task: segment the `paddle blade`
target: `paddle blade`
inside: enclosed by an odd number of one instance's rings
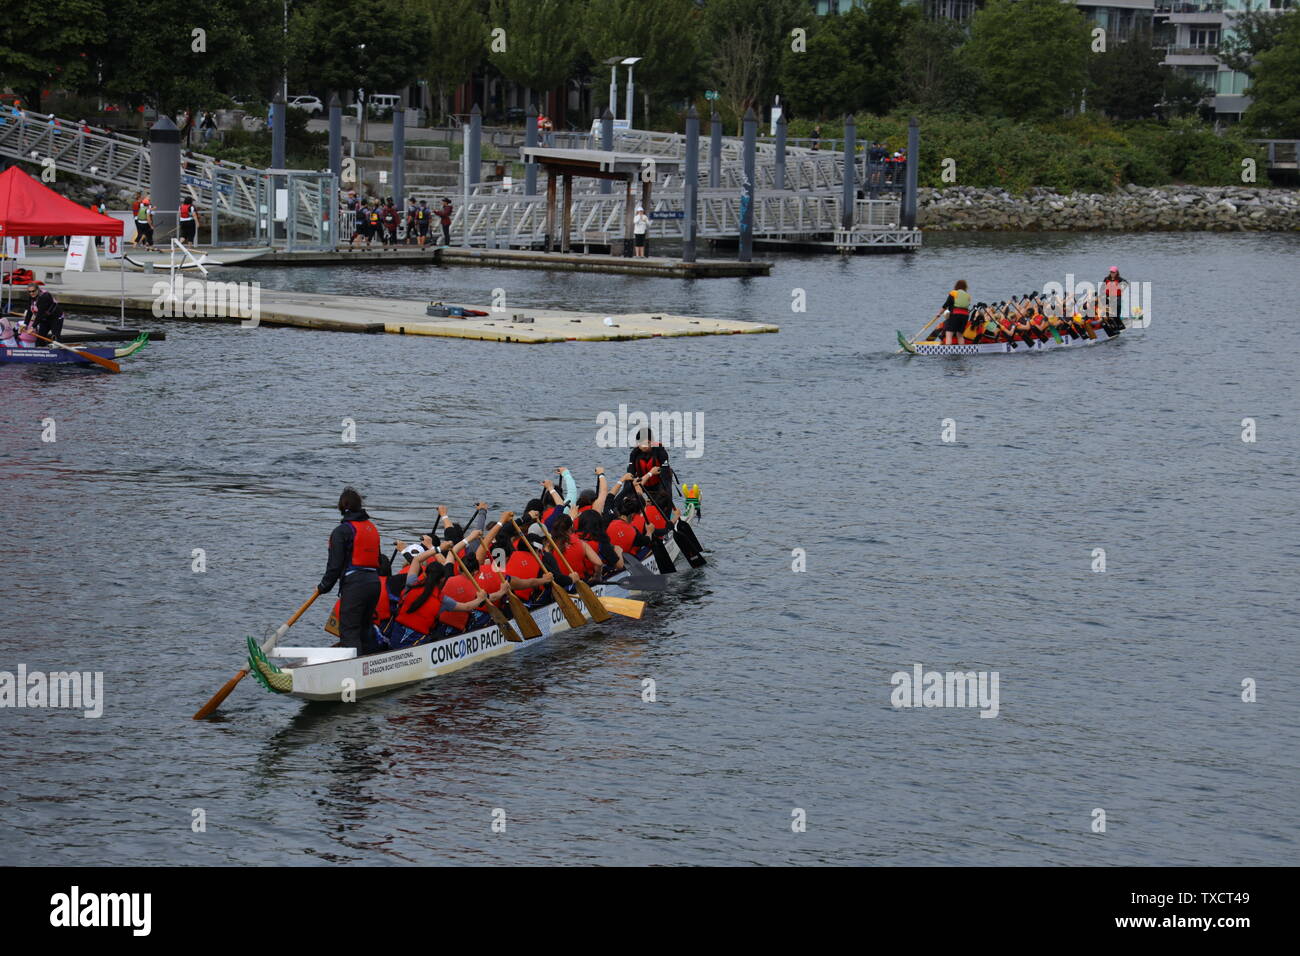
[[[511,591],[507,591],[507,598],[514,620],[522,635],[526,639],[533,639],[542,635],[541,629],[523,602]]]
[[[509,641],[518,643],[524,640],[520,637],[502,611],[490,602],[483,605],[488,611],[489,615],[498,626],[503,636]]]
[[[556,582],[551,584],[554,597],[570,627],[575,628],[585,625],[586,619],[567,592]]]
[[[606,596],[602,598],[605,608],[619,615],[635,619],[640,619],[646,602],[638,600]]]
[[[651,542],[651,549],[660,573],[674,573],[676,568],[661,538],[656,537],[652,537]]]
[[[240,671],[217,692],[213,697],[194,714],[192,719],[197,720],[204,719],[214,712],[229,695],[240,681],[250,672],[245,668]]]
[[[668,589],[668,582],[664,576],[652,574],[638,574],[632,573],[611,583],[630,591],[649,591],[660,592]]]
[[[612,615],[607,611],[594,591],[588,584],[578,579],[577,584],[577,589],[586,606],[590,611],[593,620],[599,624],[609,620]]]

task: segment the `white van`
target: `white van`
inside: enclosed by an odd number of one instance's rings
[[[393,110],[400,106],[402,101],[401,96],[394,94],[374,94],[369,97],[368,104],[371,109],[378,112]]]

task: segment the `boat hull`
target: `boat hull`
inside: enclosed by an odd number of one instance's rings
[[[496,624],[418,646],[334,661],[294,664],[290,661],[272,662],[262,655],[255,642],[249,639],[250,666],[254,674],[270,690],[308,701],[331,702],[357,700],[415,684],[454,672],[470,665],[541,643],[548,638],[572,629],[558,604],[552,603],[530,611],[541,632],[540,636],[520,642],[507,641]],[[635,598],[643,593],[621,587],[615,580],[591,586],[598,596]],[[665,543],[669,556],[675,561],[681,552],[670,536]],[[588,620],[592,618],[580,596],[572,593],[573,601]],[[648,569],[657,572],[657,565],[652,555],[642,562]]]
[[[21,347],[16,348],[2,347],[0,351],[0,364],[69,364],[87,367],[95,364],[63,349],[53,348]],[[79,351],[91,353],[101,358],[112,360],[116,359],[115,348],[85,348],[79,347]]]
[[[1060,342],[1054,340],[1013,343],[1006,342],[946,345],[927,342],[912,343],[912,353],[919,355],[939,355],[960,356],[1006,354],[1023,354],[1095,346],[1118,338],[1120,333],[1112,335],[1104,330],[1097,330],[1097,337],[1093,339],[1066,339]]]
[[[85,367],[99,367],[94,363],[81,357],[67,349],[55,347],[0,347],[0,364],[67,364]],[[126,347],[97,347],[75,346],[78,352],[89,353],[101,358],[114,361],[134,355],[147,344],[148,333],[142,332]]]

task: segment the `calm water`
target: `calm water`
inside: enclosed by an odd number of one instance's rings
[[[0,369],[0,477],[8,499],[0,669],[104,671],[106,710],[98,721],[61,711],[0,710],[0,863],[424,863],[1283,864],[1297,861],[1297,414],[1294,275],[1300,237],[1244,235],[1043,236],[935,238],[915,257],[781,258],[769,279],[694,281],[464,269],[265,270],[265,286],[478,301],[500,286],[513,306],[672,311],[778,322],[780,335],[534,346],[177,324],[116,377],[70,369]],[[704,457],[676,460],[685,479],[702,484],[708,568],[689,573],[638,622],[615,620],[409,690],[347,706],[306,706],[244,681],[212,723],[188,718],[242,664],[242,640],[286,619],[319,580],[339,487],[358,483],[386,539],[427,530],[440,502],[462,517],[477,497],[516,510],[553,465],[619,467],[626,452],[595,447],[596,414],[618,407],[704,413]],[[983,299],[1077,276],[1096,280],[1110,264],[1154,285],[1153,325],[1098,349],[1017,358],[921,359],[893,355],[895,328],[918,329],[959,276]],[[1001,711],[891,708],[891,673],[926,669],[998,671]],[[293,643],[326,642],[323,600],[294,628]],[[792,289],[807,290],[808,312],[791,312]],[[1107,833],[1090,832],[1093,808],[1107,811]],[[357,443],[341,442],[342,419],[357,421]],[[1093,548],[1106,549],[1107,573],[1091,572]],[[808,572],[792,573],[792,548],[805,549]],[[957,441],[940,442],[942,419],[957,421]],[[656,680],[658,702],[641,702],[644,677]],[[1241,702],[1243,679],[1257,681],[1258,702]],[[41,442],[42,419],[56,420],[57,442]],[[507,832],[491,832],[493,808],[506,810]],[[807,832],[791,832],[793,809],[807,811]],[[1258,441],[1240,440],[1245,417],[1256,419]],[[190,570],[194,548],[205,549],[207,573]],[[206,811],[206,833],[191,832],[194,809]]]

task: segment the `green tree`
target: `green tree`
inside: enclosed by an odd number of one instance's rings
[[[1089,110],[1101,110],[1113,119],[1136,120],[1156,115],[1170,71],[1161,65],[1163,52],[1155,48],[1150,31],[1139,31],[1124,42],[1110,44],[1104,53],[1094,54],[1089,61],[1089,85],[1086,98]]]
[[[710,78],[720,93],[720,110],[730,120],[737,121],[750,106],[760,109],[778,92],[783,59],[794,43],[790,32],[797,27],[813,33],[816,17],[808,0],[708,0],[704,7],[705,47],[708,54]]]
[[[431,6],[430,32],[431,39],[426,56],[424,75],[437,92],[439,114],[444,117],[447,112],[447,99],[449,91],[467,81],[486,56],[488,37],[488,29],[483,0],[440,0]]]
[[[1078,106],[1086,83],[1091,34],[1086,20],[1076,7],[1056,0],[992,0],[974,16],[971,23],[971,36],[962,53],[979,75],[982,102],[988,112],[1018,118],[1048,120]]]
[[[325,94],[364,88],[369,94],[400,92],[415,80],[427,63],[430,28],[429,4],[413,0],[310,0],[290,15],[289,43],[291,75],[311,89]]]
[[[808,38],[806,51],[788,53],[784,58],[781,73],[781,87],[784,98],[795,115],[823,118],[834,117],[853,111],[863,105],[862,93],[871,64],[851,55],[848,39],[839,17],[827,17]]]
[[[223,93],[247,89],[250,81],[259,82],[264,92],[279,77],[283,46],[281,5],[272,0],[212,0],[197,11],[191,0],[117,0],[109,25],[107,46],[100,64],[103,91],[126,105],[150,105],[167,114],[216,106],[224,100]]]
[[[1273,47],[1280,39],[1286,29],[1287,15],[1280,16],[1268,8],[1268,2],[1256,3],[1246,0],[1245,10],[1233,14],[1231,32],[1222,38],[1217,56],[1221,63],[1237,71],[1250,73],[1254,62],[1258,55]]]
[[[1258,55],[1253,67],[1253,80],[1247,92],[1254,99],[1243,118],[1246,123],[1275,137],[1300,137],[1300,11],[1292,11],[1277,17],[1284,24],[1273,46]]]
[[[612,56],[639,56],[643,58],[635,67],[635,82],[645,104],[643,116],[648,120],[651,94],[660,102],[688,97],[697,90],[702,63],[702,13],[694,0],[589,0],[586,6],[582,31],[586,51],[594,63],[601,64]]]
[[[899,94],[902,101],[915,110],[953,112],[968,109],[973,104],[978,80],[972,68],[959,53],[968,35],[961,25],[949,20],[934,20],[918,19],[908,27],[900,50],[901,66]]]
[[[568,0],[492,0],[489,25],[492,30],[504,29],[505,51],[489,53],[490,61],[508,79],[538,91],[551,90],[566,81],[577,58],[580,46],[581,8]]]
[[[4,28],[0,32],[0,87],[10,86],[21,95],[28,107],[39,110],[43,93],[56,88],[85,92],[96,78],[93,68],[96,56],[103,47],[106,19],[102,0],[6,0],[3,10]]]

